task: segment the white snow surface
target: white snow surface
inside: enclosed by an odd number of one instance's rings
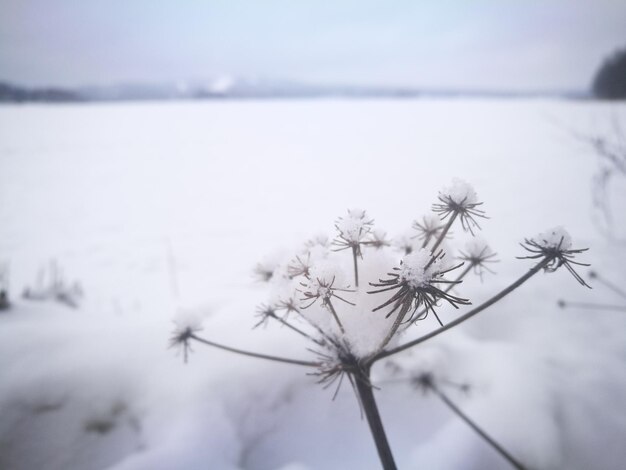
[[[177,311],[195,312],[184,324],[204,326],[199,336],[239,348],[299,359],[315,359],[304,339],[276,323],[254,330],[256,306],[272,297],[273,285],[257,282],[252,270],[270,254],[272,262],[287,264],[316,233],[332,233],[333,223],[346,207],[363,206],[390,238],[404,233],[437,202],[438,189],[457,176],[478,188],[488,216],[483,233],[501,260],[483,280],[470,276],[453,291],[478,305],[526,273],[534,261],[514,259],[526,255],[518,243],[550,226],[567,226],[574,248],[591,248],[578,258],[618,285],[625,285],[626,247],[603,237],[592,223],[591,179],[599,162],[569,131],[610,132],[610,116],[617,113],[626,123],[626,106],[585,101],[461,100],[180,102],[77,105],[0,105],[0,263],[8,263],[10,310],[0,312],[0,469],[82,469],[378,469],[376,450],[347,381],[335,399],[301,366],[265,362],[194,344],[188,365],[168,344]],[[595,281],[591,290],[581,287],[566,270],[538,274],[503,300],[471,320],[372,370],[381,414],[399,469],[508,469],[506,463],[436,397],[416,391],[405,378],[427,370],[443,381],[470,384],[469,394],[444,386],[450,398],[530,469],[620,469],[626,459],[626,314],[592,309],[558,309],[557,299],[594,303],[626,303]],[[78,309],[57,302],[20,299],[21,292],[51,260],[55,260],[69,279],[77,279],[85,292]],[[359,309],[338,308],[347,332],[361,331],[353,346],[363,352],[379,339],[388,320],[371,312],[378,300],[359,289]],[[402,259],[364,248],[363,273],[387,272]],[[471,237],[456,224],[444,246],[450,257]],[[438,326],[431,317],[408,328],[400,342],[422,335]],[[332,253],[318,246],[315,259],[339,256],[343,266],[351,266],[351,250]],[[468,310],[442,305],[438,315],[446,323]],[[315,305],[309,314],[328,322],[328,312]],[[615,224],[625,223],[617,212]]]

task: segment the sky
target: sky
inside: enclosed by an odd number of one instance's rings
[[[626,0],[333,0],[197,0],[162,1],[154,0],[0,0],[0,80],[35,86],[43,85],[74,86],[141,82],[156,83],[209,80],[225,76],[253,79],[281,80],[330,85],[360,85],[522,91],[545,90],[586,90],[603,58],[618,48],[626,46]]]

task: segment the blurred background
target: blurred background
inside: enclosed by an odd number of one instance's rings
[[[486,313],[404,357],[398,366],[407,373],[434,371],[453,382],[469,384],[470,393],[449,390],[455,402],[529,468],[619,469],[626,458],[626,372],[626,287],[626,4],[617,0],[486,1],[220,1],[147,1],[0,0],[0,469],[377,469],[377,453],[350,386],[341,387],[336,399],[299,368],[235,356],[196,344],[188,364],[168,342],[179,314],[192,314],[203,320],[203,337],[251,350],[310,359],[306,344],[276,323],[254,330],[256,305],[269,300],[270,288],[258,279],[259,268],[290,260],[305,241],[320,234],[335,237],[334,223],[349,207],[365,208],[400,255],[415,234],[411,224],[430,211],[439,191],[457,176],[473,184],[487,213],[481,234],[498,254],[496,273],[465,280],[462,293],[478,304],[509,284],[531,267],[518,243],[553,226],[565,226],[597,275],[591,280],[586,266],[579,271],[594,289],[583,289],[565,272],[537,277]],[[380,365],[374,372],[376,395],[399,468],[465,469],[508,468],[506,462],[436,397],[416,391],[409,380],[392,382],[392,367]],[[414,338],[438,327],[431,317],[406,333]],[[470,237],[457,226],[451,244],[455,249]],[[454,309],[442,309],[444,324],[459,315]]]

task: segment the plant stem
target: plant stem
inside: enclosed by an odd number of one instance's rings
[[[571,302],[564,302],[563,307],[568,308],[572,308],[591,309],[600,310],[621,311],[626,311],[626,306],[614,305],[595,304],[591,303]]]
[[[504,458],[515,468],[519,470],[525,470],[525,467],[500,445],[476,424],[466,415],[433,383],[428,383],[428,387],[463,421],[467,424],[489,444]]]
[[[520,286],[537,273],[552,261],[552,257],[545,257],[545,258],[512,284],[485,302],[453,321],[440,328],[429,333],[417,339],[387,351],[383,351],[373,356],[370,360],[370,364],[384,358],[405,350],[432,338],[465,321],[497,302]]]
[[[425,248],[428,244],[430,241],[432,237],[432,235],[428,234],[425,238],[421,246],[421,249]]]
[[[296,332],[302,336],[314,342],[319,345],[323,344],[318,340],[312,337],[308,334],[293,325],[284,319],[278,316],[278,315],[274,315],[271,317],[278,321],[285,326]]]
[[[619,295],[623,298],[626,298],[626,292],[623,291],[618,287],[609,281],[600,276],[596,273],[595,272],[595,277],[599,282],[603,284],[608,288]]]
[[[436,249],[437,249],[444,239],[456,218],[458,214],[455,210],[450,219],[442,231],[437,240],[435,244],[431,249],[431,253],[435,253]]]
[[[396,470],[397,468],[386,435],[373,392],[372,386],[370,382],[370,368],[368,366],[359,370],[354,376],[356,388],[360,401],[362,407],[365,413],[373,439],[375,443],[383,470]]]
[[[358,287],[359,285],[358,268],[358,264],[357,260],[358,254],[357,252],[358,246],[354,245],[352,247],[353,261],[354,267],[355,287],[359,288]]]
[[[329,297],[326,302],[327,305],[338,325],[342,334],[346,334],[343,326],[339,319],[339,318]]]
[[[300,316],[302,318],[310,325],[319,332],[321,336],[327,340],[332,344],[336,344],[336,341],[314,322],[312,321],[304,315],[302,313],[300,310],[296,310],[296,311]],[[323,345],[324,341],[322,339],[322,344],[319,345]]]
[[[410,307],[410,303],[406,305],[404,305],[398,314],[390,330],[382,342],[378,349],[379,352],[386,346],[395,334],[400,326],[404,318]]]
[[[318,367],[320,364],[316,362],[305,361],[292,359],[269,355],[247,351],[216,343],[199,337],[193,334],[189,337],[199,342],[216,348],[246,356],[269,360],[272,361],[292,364],[313,367]]]

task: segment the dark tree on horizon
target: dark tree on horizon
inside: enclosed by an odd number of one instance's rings
[[[605,99],[626,99],[626,47],[616,51],[606,58],[595,75],[592,86],[593,95],[598,98]]]

